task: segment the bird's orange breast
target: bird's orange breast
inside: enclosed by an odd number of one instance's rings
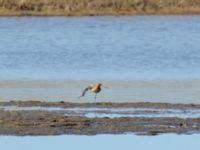
[[[101,87],[97,84],[98,85],[94,85],[92,88],[92,91],[96,93],[100,92],[101,91]]]

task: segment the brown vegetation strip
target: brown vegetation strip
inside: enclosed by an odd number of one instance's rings
[[[135,15],[158,14],[200,14],[200,0],[0,0],[0,15],[5,16],[27,16],[31,15],[36,16],[83,16],[88,15],[86,16],[101,15]]]

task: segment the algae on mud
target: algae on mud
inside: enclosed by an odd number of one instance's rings
[[[72,134],[85,135],[108,134],[119,134],[123,133],[132,132],[137,134],[152,135],[156,135],[160,133],[170,133],[185,134],[200,133],[200,117],[192,118],[188,117],[186,118],[170,117],[164,116],[166,117],[113,117],[115,118],[106,117],[100,118],[96,116],[92,117],[82,116],[78,114],[76,116],[76,111],[71,115],[65,115],[65,111],[62,111],[63,108],[76,108],[78,107],[82,109],[94,108],[94,114],[96,109],[101,108],[106,108],[111,109],[116,108],[121,109],[125,108],[146,109],[152,108],[157,109],[178,109],[183,110],[183,113],[189,109],[200,110],[200,105],[190,104],[179,104],[157,103],[67,103],[62,101],[60,102],[49,102],[29,101],[25,102],[21,101],[12,101],[10,102],[1,102],[0,105],[1,106],[0,113],[0,135],[49,135]],[[50,111],[39,109],[20,109],[23,108],[31,107],[35,107],[39,108],[44,107],[44,108],[55,107],[61,109],[55,109]],[[13,106],[17,107],[14,109],[6,109]]]

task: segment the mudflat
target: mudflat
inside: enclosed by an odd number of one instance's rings
[[[180,104],[158,103],[68,103],[63,101],[59,102],[23,101],[12,101],[8,102],[0,102],[0,134],[3,135],[51,135],[72,134],[85,135],[108,134],[132,133],[146,135],[156,135],[162,133],[170,133],[185,134],[200,133],[200,118],[192,115],[200,110],[200,105],[192,104]],[[178,117],[182,114],[187,114],[189,110],[193,112],[189,116],[183,117]],[[126,116],[111,116],[115,113],[124,113]],[[109,110],[109,115],[100,117],[100,114],[108,114]],[[86,114],[88,113],[93,113],[92,116]],[[179,114],[173,116],[173,113]],[[131,117],[129,113],[133,113]],[[165,113],[162,112],[166,109]],[[157,117],[156,115],[160,113]]]

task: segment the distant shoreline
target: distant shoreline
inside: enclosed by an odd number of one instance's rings
[[[197,0],[189,1],[191,0],[167,0],[163,1],[147,0],[105,0],[107,1],[101,0],[55,0],[57,1],[51,0],[39,0],[35,1],[27,0],[12,0],[6,1],[2,0],[0,3],[0,16],[106,16],[113,15],[111,16],[138,15],[200,15],[200,2]]]

